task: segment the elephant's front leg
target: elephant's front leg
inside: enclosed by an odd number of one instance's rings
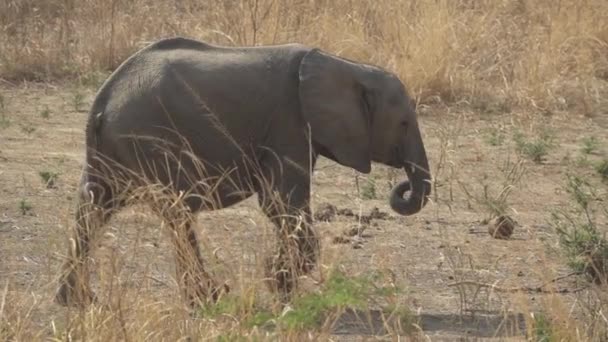
[[[297,285],[298,277],[308,273],[313,269],[317,261],[319,253],[319,240],[313,229],[309,204],[310,191],[307,178],[301,182],[293,182],[293,187],[287,187],[270,192],[265,190],[259,198],[261,207],[277,227],[277,249],[274,255],[267,259],[266,266],[266,273],[271,291],[278,292],[281,301],[286,302],[291,299],[292,292]]]

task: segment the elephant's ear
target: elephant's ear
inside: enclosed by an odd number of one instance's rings
[[[371,169],[369,113],[366,112],[365,89],[359,80],[361,71],[361,66],[324,53],[318,49],[313,49],[303,57],[299,70],[300,85],[299,92],[302,114],[311,127],[312,139],[330,151],[339,163],[353,168],[363,173],[369,173]]]

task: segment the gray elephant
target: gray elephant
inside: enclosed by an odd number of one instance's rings
[[[322,156],[363,173],[370,173],[372,161],[404,169],[408,179],[395,186],[390,195],[390,206],[401,215],[413,215],[423,208],[431,191],[429,167],[413,104],[402,83],[395,75],[378,67],[354,62],[299,44],[250,47],[223,47],[178,37],[158,41],[142,49],[126,60],[105,82],[96,95],[86,127],[86,162],[80,183],[75,227],[56,298],[63,305],[90,303],[95,298],[89,287],[86,262],[93,238],[112,214],[129,203],[131,198],[148,201],[171,228],[176,250],[176,271],[185,300],[194,305],[217,297],[228,288],[216,284],[204,268],[192,222],[196,212],[229,207],[257,193],[261,208],[277,227],[278,245],[276,254],[268,259],[269,285],[286,301],[290,299],[298,277],[310,271],[316,263],[319,251],[318,241],[311,226],[310,181],[317,157]],[[139,190],[156,186],[164,196]]]

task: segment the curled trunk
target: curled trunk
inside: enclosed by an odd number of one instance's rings
[[[421,165],[408,165],[404,167],[409,180],[404,181],[398,184],[391,190],[390,197],[390,204],[392,209],[396,212],[402,215],[412,215],[418,213],[426,204],[431,191],[431,178],[428,169],[428,164],[425,157]],[[407,191],[410,193],[406,195]]]

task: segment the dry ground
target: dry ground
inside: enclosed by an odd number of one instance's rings
[[[314,207],[327,203],[366,214],[375,207],[390,214],[388,219],[375,219],[355,243],[334,243],[334,237],[359,223],[352,217],[339,217],[331,222],[317,222],[316,227],[323,238],[322,268],[341,264],[350,275],[375,270],[390,270],[407,291],[400,299],[419,317],[422,330],[434,340],[467,336],[473,339],[493,336],[497,334],[523,336],[524,323],[504,318],[514,314],[519,320],[529,320],[531,313],[562,305],[567,316],[578,312],[574,290],[586,283],[573,276],[557,281],[550,287],[566,293],[548,294],[527,291],[515,293],[500,291],[510,287],[535,286],[570,272],[563,257],[557,253],[557,236],[548,223],[551,210],[567,205],[569,200],[563,190],[566,172],[575,171],[596,179],[592,167],[573,162],[579,156],[583,138],[593,136],[599,139],[600,153],[588,157],[595,161],[608,151],[608,121],[604,114],[589,119],[572,111],[545,115],[536,113],[481,113],[475,109],[435,103],[420,109],[420,119],[437,189],[433,201],[419,214],[412,217],[399,217],[391,212],[386,200],[389,181],[405,177],[400,171],[393,173],[377,165],[369,178],[327,160],[321,160],[314,177]],[[86,111],[93,97],[93,89],[70,84],[46,85],[27,84],[1,86],[3,123],[0,129],[0,281],[2,297],[0,314],[25,336],[49,337],[58,335],[71,313],[51,302],[60,263],[66,249],[67,227],[72,224],[73,198],[83,162],[83,136]],[[172,254],[159,220],[142,207],[131,207],[113,219],[94,257],[96,269],[95,285],[101,298],[125,298],[125,303],[142,297],[151,306],[135,308],[125,320],[133,320],[147,310],[162,312],[180,305],[175,283]],[[272,229],[252,199],[228,209],[200,215],[197,227],[203,247],[218,278],[225,280],[238,291],[260,281],[260,262],[272,246]],[[506,171],[521,161],[527,170],[508,198],[508,212],[518,223],[511,240],[495,239],[488,235],[484,219],[490,213],[464,193],[463,186],[474,196],[482,195],[484,183],[494,193],[500,191]],[[523,159],[515,151],[512,135],[517,129],[532,138],[541,130],[552,132],[556,143],[542,165]],[[337,339],[373,338],[375,332],[344,317],[332,331]],[[46,171],[59,174],[54,187],[47,188],[38,173]],[[462,280],[498,285],[494,291],[474,285],[458,285]],[[503,132],[505,139],[498,147],[487,141]],[[188,323],[157,320],[164,323],[154,329],[165,330],[171,325]],[[375,198],[371,198],[368,178],[375,180]],[[141,325],[139,339],[153,329]],[[315,271],[312,277],[319,281],[319,272]]]

